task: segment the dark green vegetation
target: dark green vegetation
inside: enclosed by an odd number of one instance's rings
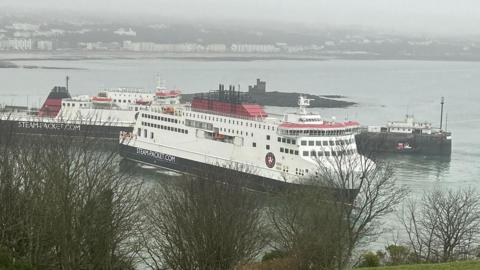
[[[475,270],[480,269],[480,261],[463,261],[461,262],[442,263],[436,264],[419,264],[411,265],[389,266],[383,267],[361,268],[367,270]]]
[[[29,269],[28,265],[35,269],[133,269],[137,247],[131,240],[135,237],[138,226],[138,206],[141,183],[128,175],[118,172],[118,158],[115,152],[108,151],[101,142],[83,138],[75,141],[69,138],[36,136],[24,137],[2,136],[0,143],[0,227],[0,250],[4,251],[4,266],[16,269]]]
[[[318,165],[318,173],[305,185],[268,194],[253,192],[233,183],[243,181],[234,174],[220,175],[207,172],[201,177],[185,176],[176,178],[173,182],[151,183],[144,187],[138,176],[129,174],[130,169],[119,170],[119,158],[115,150],[103,143],[92,139],[39,136],[7,136],[0,137],[0,261],[0,269],[133,269],[137,267],[156,269],[227,269],[295,269],[348,269],[354,266],[368,267],[372,266],[446,262],[473,259],[477,254],[480,214],[480,200],[478,194],[472,190],[428,192],[421,200],[406,203],[400,215],[409,241],[400,245],[390,245],[384,252],[366,253],[359,260],[356,255],[361,248],[379,234],[383,228],[380,220],[394,211],[407,194],[405,189],[396,185],[391,165],[354,155],[340,155]],[[263,262],[253,264],[264,252]]]

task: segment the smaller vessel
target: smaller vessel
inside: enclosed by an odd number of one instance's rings
[[[140,111],[146,111],[151,104],[155,97],[155,92],[136,88],[119,88],[102,90],[94,96],[85,95],[72,97],[69,92],[68,85],[68,76],[66,86],[55,86],[49,94],[42,107],[35,114],[27,109],[23,111],[15,110],[16,111],[3,109],[0,118],[0,131],[15,134],[67,135],[68,136],[82,136],[95,137],[109,139],[117,139],[119,132],[131,132],[135,123],[136,117]]]
[[[377,152],[398,153],[426,155],[451,156],[452,136],[451,132],[443,130],[443,110],[444,100],[442,97],[441,106],[440,128],[434,128],[430,122],[420,122],[416,121],[413,115],[407,115],[403,121],[395,121],[389,122],[384,126],[369,126],[365,128],[356,136],[356,140],[359,153],[366,155]]]

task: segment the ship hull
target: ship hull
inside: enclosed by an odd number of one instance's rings
[[[56,121],[48,121],[36,120],[28,121],[12,120],[6,119],[8,120],[0,120],[0,130],[3,135],[14,135],[18,134],[27,135],[42,135],[59,136],[86,137],[91,137],[105,139],[111,139],[118,140],[120,132],[131,132],[134,128],[131,126],[121,126],[104,124],[86,123],[77,123],[79,124]]]
[[[368,155],[374,153],[397,153],[417,155],[451,156],[452,141],[451,143],[450,133],[426,134],[383,133],[381,132],[362,132],[356,136],[357,149],[360,154]]]
[[[240,184],[248,188],[259,191],[278,191],[290,186],[295,186],[295,184],[277,180],[228,168],[213,165],[192,160],[176,156],[153,151],[121,143],[120,146],[120,155],[125,158],[133,161],[147,164],[175,171],[177,171],[207,178],[219,178],[223,181],[229,182],[235,184]]]

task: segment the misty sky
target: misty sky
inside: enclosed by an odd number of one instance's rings
[[[192,20],[202,20],[216,18],[221,21],[230,18],[237,21],[246,20],[250,21],[287,22],[301,23],[316,26],[351,26],[427,34],[458,35],[480,35],[480,0],[175,0],[171,1],[163,0],[0,0],[0,7],[47,9],[77,10],[83,12],[89,12],[115,14],[144,14]]]

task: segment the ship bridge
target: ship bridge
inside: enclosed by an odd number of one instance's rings
[[[317,137],[322,136],[335,136],[350,135],[357,132],[360,126],[358,122],[352,121],[341,122],[329,121],[324,120],[319,114],[312,113],[307,111],[307,108],[310,104],[311,99],[307,99],[300,95],[298,102],[299,107],[297,112],[284,115],[283,123],[278,126],[278,135],[299,137],[306,136],[313,136]]]

